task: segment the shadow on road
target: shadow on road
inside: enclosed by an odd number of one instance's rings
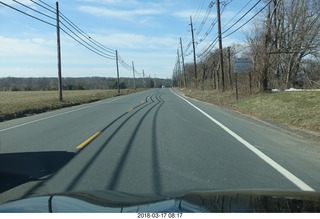
[[[57,172],[61,168],[73,158],[75,154],[71,152],[61,151],[50,151],[46,152],[30,152],[12,153],[8,153],[0,154],[0,193],[1,193],[20,185],[32,181],[36,181],[40,180],[51,174]]]
[[[148,106],[154,103],[154,101],[151,96],[147,96],[145,99],[144,103],[139,104],[133,108],[132,109],[136,111],[129,113],[128,111],[116,118],[110,123],[100,131],[101,133],[105,131],[110,127],[120,120],[121,118],[125,118],[124,120],[109,137],[107,141],[100,147],[100,149],[95,152],[95,153],[87,163],[88,163],[79,173],[74,176],[73,175],[73,179],[69,185],[68,184],[67,191],[68,191],[72,190],[83,176],[90,166],[91,163],[96,159],[118,132],[126,123],[129,120],[135,115],[142,110]],[[126,118],[124,117],[128,115],[130,115]],[[150,101],[148,101],[148,98],[150,98]],[[81,150],[79,153],[84,150]]]
[[[110,183],[106,188],[108,190],[116,190],[116,188],[119,183],[121,176],[121,174],[125,165],[134,141],[139,130],[143,122],[146,117],[150,112],[152,110],[156,107],[157,107],[155,114],[153,118],[152,135],[153,140],[152,141],[152,155],[153,161],[152,165],[153,171],[153,189],[157,195],[160,195],[162,190],[161,185],[161,179],[158,177],[160,176],[158,152],[157,147],[156,138],[156,120],[159,110],[163,104],[165,102],[161,99],[161,95],[157,95],[155,104],[150,107],[144,114],[134,129],[133,128],[134,131],[131,135],[126,146],[124,151],[123,151],[122,155],[117,164],[117,168],[113,170],[112,177],[112,179]]]

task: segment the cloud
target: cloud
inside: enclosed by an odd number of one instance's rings
[[[27,5],[32,5],[33,3],[29,0],[19,0],[20,3]],[[10,5],[17,4],[11,0],[2,0],[3,3]]]
[[[4,36],[0,36],[1,47],[0,48],[0,57],[15,57],[20,55],[27,56],[48,56],[52,55],[52,52],[47,48],[54,48],[54,41],[52,41],[42,38],[38,38],[40,37],[26,39],[16,38],[9,38]]]
[[[161,10],[151,9],[142,9],[144,8],[139,9],[127,10],[114,9],[110,9],[92,6],[79,6],[79,10],[88,14],[90,14],[99,17],[110,17],[125,20],[130,20],[135,17],[138,16],[147,16],[161,14],[162,12]]]
[[[106,45],[111,48],[117,48],[120,52],[125,50],[138,51],[145,51],[149,50],[156,51],[171,50],[177,46],[177,36],[163,35],[153,36],[123,32],[121,33],[117,33],[109,34],[105,33],[93,34],[89,34],[91,37],[104,45]]]
[[[196,10],[194,9],[190,9],[188,10],[184,10],[178,11],[173,13],[173,16],[179,18],[183,19],[187,19],[190,20],[190,16],[195,14],[196,12]]]
[[[80,0],[81,2],[92,3],[102,4],[109,5],[136,5],[141,4],[137,1],[135,0]]]

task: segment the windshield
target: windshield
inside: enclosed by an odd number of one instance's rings
[[[320,192],[320,94],[319,55],[320,29],[318,0],[302,1],[220,1],[181,1],[121,1],[39,1],[0,1],[0,115],[0,204],[26,198],[68,192],[105,190],[146,197],[173,197],[196,191],[231,191],[248,190],[303,191]]]

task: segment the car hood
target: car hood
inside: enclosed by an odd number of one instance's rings
[[[204,212],[320,212],[320,193],[315,192],[285,191],[246,190],[230,191],[197,191],[184,193],[180,195],[161,197],[139,196],[120,192],[95,190],[93,191],[70,192],[38,197],[34,197],[10,202],[0,206],[0,212],[72,212],[76,213],[83,212],[125,213],[150,212],[195,212],[199,213]]]

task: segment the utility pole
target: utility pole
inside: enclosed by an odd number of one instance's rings
[[[223,60],[223,55],[222,44],[221,27],[221,23],[220,6],[220,0],[216,0],[217,9],[217,13],[218,29],[219,48],[219,59],[221,72],[222,84],[222,91],[226,90],[225,89],[224,71]]]
[[[59,22],[60,24],[59,17],[59,5],[57,0],[56,5],[56,23],[57,41],[57,50],[58,68],[58,77],[59,95],[59,100],[62,101],[63,101],[62,89],[61,66],[61,53],[60,36],[60,27]]]
[[[144,89],[146,86],[145,79],[145,75],[144,70],[142,70],[143,74],[143,83]]]
[[[179,82],[178,83],[179,87],[181,87],[182,82],[181,84],[182,78],[181,71],[180,58],[179,49],[177,49],[177,68],[179,79],[178,78]]]
[[[229,78],[230,88],[233,89],[232,85],[234,84],[232,84],[231,69],[231,53],[230,51],[231,47],[227,47],[228,57],[228,74]]]
[[[120,94],[120,87],[119,74],[118,59],[118,53],[116,49],[116,61],[117,75],[117,84],[118,94]]]
[[[192,17],[190,16],[191,27],[192,39],[193,49],[194,63],[195,79],[195,84],[197,88],[197,70],[196,57],[195,48],[194,33],[193,25],[192,21]]]
[[[136,90],[135,77],[135,73],[134,62],[132,61],[133,74],[133,78],[134,90]]]
[[[184,81],[184,87],[187,87],[186,78],[185,67],[184,58],[183,51],[182,40],[180,36],[180,44],[181,50],[182,64]]]

